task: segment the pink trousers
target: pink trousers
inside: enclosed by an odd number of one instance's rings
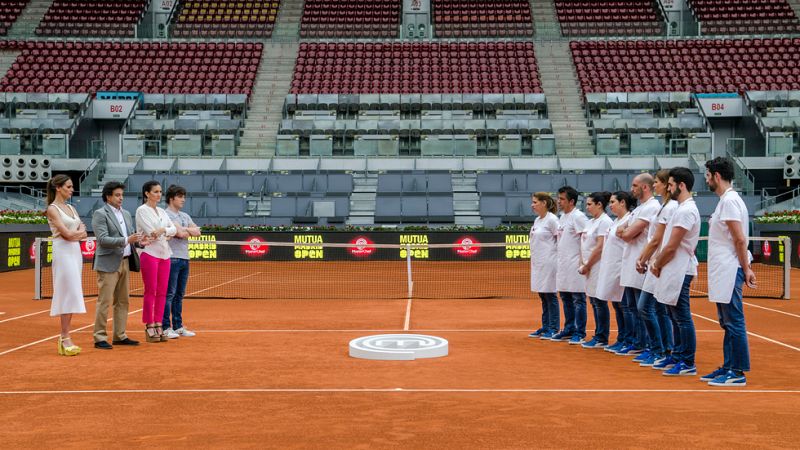
[[[143,252],[140,257],[140,268],[144,286],[144,291],[142,317],[142,322],[145,324],[158,322],[162,321],[165,304],[171,264],[170,259],[160,259]]]

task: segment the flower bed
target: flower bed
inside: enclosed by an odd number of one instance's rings
[[[0,210],[0,224],[46,224],[47,220],[43,211],[29,211],[7,210]]]
[[[800,224],[800,210],[788,210],[784,211],[768,212],[763,216],[756,218],[754,222],[761,224]]]

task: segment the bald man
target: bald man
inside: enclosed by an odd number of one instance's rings
[[[641,173],[632,180],[631,193],[638,201],[638,206],[631,212],[631,216],[626,227],[617,228],[617,236],[627,243],[624,250],[620,278],[620,283],[625,289],[622,305],[626,326],[631,331],[627,345],[618,351],[617,355],[639,355],[633,360],[638,363],[650,360],[645,324],[641,319],[637,308],[637,304],[644,282],[645,274],[639,273],[636,269],[636,262],[647,242],[647,231],[651,222],[655,220],[661,206],[653,194],[654,177],[648,173]]]

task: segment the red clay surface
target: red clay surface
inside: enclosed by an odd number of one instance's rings
[[[442,336],[450,341],[450,356],[439,359],[398,362],[358,360],[348,357],[348,341],[363,335],[405,331],[407,300],[188,300],[184,306],[185,323],[199,335],[170,342],[104,351],[92,349],[93,298],[87,299],[87,314],[74,318],[75,340],[85,351],[73,359],[56,355],[57,319],[49,317],[49,301],[32,301],[33,271],[0,274],[0,382],[0,440],[4,447],[128,447],[132,446],[330,448],[569,448],[670,447],[797,448],[800,418],[800,271],[793,271],[793,301],[746,299],[751,351],[753,368],[746,388],[711,388],[694,377],[670,378],[606,352],[526,338],[528,332],[539,325],[540,302],[530,294],[521,298],[482,300],[425,299],[412,301],[408,331]],[[692,299],[698,342],[698,371],[706,374],[721,364],[722,333],[715,321],[716,310],[706,299]],[[142,299],[133,297],[128,327],[132,337],[144,341],[138,310]]]

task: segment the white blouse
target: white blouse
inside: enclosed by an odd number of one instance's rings
[[[144,248],[143,252],[160,259],[169,259],[172,253],[167,241],[167,237],[175,236],[177,230],[173,223],[162,208],[158,207],[155,210],[145,203],[136,209],[136,226],[137,232],[147,234],[147,235],[160,228],[165,228],[166,233],[160,236],[154,241]]]

